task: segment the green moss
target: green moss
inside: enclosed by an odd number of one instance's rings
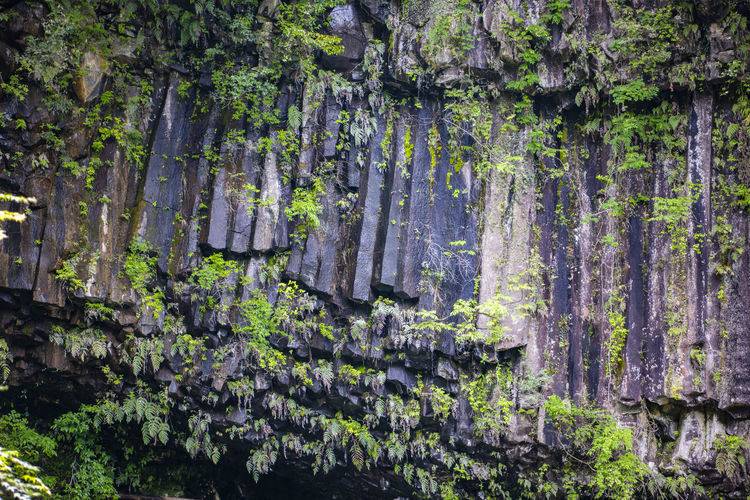
[[[413,156],[414,145],[412,141],[412,134],[411,127],[407,126],[404,133],[404,156],[406,165],[411,165],[412,160]]]

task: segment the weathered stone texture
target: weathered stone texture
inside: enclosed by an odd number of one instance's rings
[[[258,401],[216,418],[222,425],[272,417],[266,402],[297,387],[291,369],[272,373],[250,368],[240,347],[215,360],[215,349],[228,343],[236,326],[248,325],[232,307],[259,292],[277,304],[279,282],[295,280],[310,297],[307,310],[344,338],[294,332],[269,339],[298,363],[330,360],[338,371],[345,363],[383,374],[372,394],[409,396],[423,382],[435,383],[457,399],[447,425],[437,426],[431,404],[419,402],[432,430],[470,450],[493,446],[523,463],[525,452],[548,454],[557,436],[545,422],[538,398],[554,394],[607,408],[619,422],[634,429],[637,454],[666,471],[665,456],[703,474],[701,479],[716,486],[714,441],[727,433],[750,434],[750,219],[746,206],[724,195],[721,178],[736,186],[750,182],[746,158],[717,158],[716,139],[735,118],[721,84],[721,65],[736,58],[735,41],[713,19],[703,1],[697,36],[709,50],[705,76],[695,90],[654,79],[660,96],[673,107],[675,135],[685,146],[676,158],[660,140],[641,143],[648,167],[618,169],[619,151],[603,130],[585,133],[590,104],[579,90],[597,63],[593,57],[572,61],[576,33],[589,40],[610,36],[616,17],[605,0],[573,0],[540,58],[538,89],[530,98],[536,124],[517,123],[516,95],[504,86],[515,78],[523,56],[506,26],[539,21],[545,2],[470,1],[472,49],[459,58],[451,46],[432,54],[423,37],[436,22],[430,2],[394,3],[366,0],[333,8],[326,30],[342,37],[343,52],[315,59],[353,88],[337,91],[326,78],[282,79],[277,108],[281,123],[257,125],[234,117],[208,94],[209,81],[191,82],[177,67],[137,69],[155,91],[137,113],[120,116],[126,128],[142,134],[143,165],[135,165],[117,140],[109,138],[97,155],[92,150],[95,132],[75,121],[62,125],[63,153],[45,145],[39,125],[50,118],[39,89],[31,88],[25,102],[0,95],[0,112],[25,121],[27,130],[0,129],[0,147],[23,158],[11,167],[10,152],[0,158],[0,189],[37,197],[24,224],[7,226],[9,238],[0,243],[0,326],[12,347],[11,384],[26,383],[50,367],[95,386],[90,364],[74,362],[48,340],[52,323],[81,324],[85,302],[105,303],[117,310],[113,319],[100,322],[114,345],[130,334],[146,339],[165,329],[166,312],[142,315],[137,295],[123,273],[123,261],[134,238],[148,241],[157,260],[157,281],[170,312],[185,318],[180,332],[206,339],[211,351],[184,383],[176,376],[186,362],[170,352],[153,377],[198,409],[211,387],[227,406],[235,401],[226,384],[246,376]],[[501,440],[477,445],[474,415],[464,387],[497,364],[513,373],[512,406],[515,411]],[[361,414],[370,402],[361,384],[316,381],[293,394],[300,406],[321,414]],[[488,144],[479,144],[478,131],[450,120],[446,88],[462,85],[470,76],[495,92],[483,102],[492,115]],[[477,331],[486,336],[498,323],[503,336],[494,343],[463,345],[454,330],[416,330],[417,311],[433,311],[442,322],[459,321],[450,311],[457,300],[478,302]],[[81,103],[92,105],[111,84],[103,57],[88,51],[82,58],[83,72],[72,88]],[[10,22],[0,37],[0,74],[16,72],[20,37],[34,34],[41,15],[22,2],[14,8],[36,22],[23,27]],[[190,273],[215,251],[240,266],[220,290],[196,291],[189,282]],[[308,189],[320,177],[326,189],[317,201],[319,224],[299,239],[299,222],[286,217],[295,188]],[[688,198],[689,214],[674,227],[654,215],[657,200]],[[378,36],[386,55],[376,81],[366,81],[364,54]],[[84,286],[75,291],[55,277],[66,262],[72,262]],[[84,166],[102,160],[89,181],[64,167],[63,157]],[[490,149],[487,172],[477,171],[480,147]],[[539,379],[533,395],[518,386],[523,377]],[[544,155],[528,152],[542,132]],[[498,321],[480,307],[490,305],[504,311]],[[719,263],[729,243],[734,252],[720,273]],[[133,62],[127,46],[110,57]],[[277,2],[263,2],[261,16],[270,15]],[[682,252],[673,247],[681,236],[688,238]],[[128,97],[135,100],[137,85],[130,86]],[[284,124],[295,111],[300,122]]]

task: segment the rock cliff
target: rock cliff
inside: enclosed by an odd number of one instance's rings
[[[594,497],[743,497],[749,494],[746,463],[750,444],[750,62],[749,4],[743,1],[485,0],[159,2],[12,2],[0,15],[0,191],[35,197],[23,224],[8,224],[0,249],[0,373],[8,380],[2,408],[23,410],[40,430],[67,411],[90,417],[116,477],[131,457],[120,454],[124,442],[167,469],[184,495],[366,497]],[[171,492],[130,479],[117,479],[122,492],[161,494]],[[176,463],[202,472],[179,476]]]

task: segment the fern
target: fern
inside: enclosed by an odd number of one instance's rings
[[[386,410],[386,404],[384,399],[382,398],[378,398],[375,403],[375,415],[379,418],[381,418],[385,416]]]
[[[221,453],[219,448],[215,446],[210,454],[210,457],[211,461],[215,464],[217,464],[221,456]]]
[[[314,178],[312,185],[308,188],[298,187],[294,190],[291,202],[289,206],[285,208],[286,217],[290,220],[297,219],[297,224],[293,233],[292,238],[299,243],[304,241],[309,233],[317,229],[320,225],[320,219],[323,209],[321,201],[326,192],[326,186],[320,178]]]
[[[351,445],[350,454],[352,463],[358,471],[361,471],[365,463],[364,452],[361,446],[354,440]]]
[[[265,440],[260,448],[252,452],[246,463],[247,469],[257,483],[259,480],[260,476],[270,472],[272,466],[277,460],[279,444],[277,438],[272,438]]]
[[[716,469],[730,480],[734,481],[745,474],[746,457],[746,453],[749,447],[747,441],[740,436],[730,435],[726,435],[714,440],[713,447],[716,451],[716,457],[715,461]]]
[[[168,441],[169,431],[169,426],[165,422],[161,422],[157,434],[157,436],[162,445],[166,445]]]
[[[45,498],[51,495],[50,490],[38,476],[40,470],[36,467],[20,459],[18,452],[7,450],[0,448],[0,495],[4,498],[12,498],[20,500],[25,500],[35,498]]]
[[[185,448],[188,453],[192,458],[196,457],[199,450],[199,443],[194,437],[190,436],[186,438],[184,444]]]
[[[164,343],[162,339],[156,338],[148,339],[140,338],[130,335],[126,341],[130,351],[132,351],[132,358],[126,358],[132,368],[133,374],[137,376],[146,371],[147,364],[149,362],[154,373],[158,370],[163,360]]]
[[[103,359],[108,354],[108,348],[110,344],[105,335],[101,330],[94,328],[87,328],[83,329],[75,328],[70,330],[66,330],[58,325],[53,325],[50,337],[50,341],[64,348],[67,353],[82,363],[91,357],[98,359]]]
[[[325,472],[332,470],[336,466],[337,462],[336,456],[333,447],[329,447],[326,453]]]
[[[326,391],[330,391],[331,386],[334,376],[333,368],[331,362],[326,360],[318,360],[317,365],[314,371],[316,377],[324,387]]]
[[[7,379],[10,373],[10,363],[12,360],[7,342],[4,339],[0,339],[0,386],[7,381]]]

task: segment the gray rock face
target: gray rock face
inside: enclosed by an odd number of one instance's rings
[[[392,383],[398,387],[400,392],[405,392],[412,388],[415,385],[416,381],[415,377],[411,374],[402,366],[389,366],[387,371],[386,380],[391,383]]]
[[[0,97],[0,190],[36,197],[25,223],[7,225],[8,238],[0,243],[0,332],[10,351],[8,384],[15,399],[23,386],[49,390],[48,401],[94,402],[101,393],[123,398],[143,380],[169,395],[177,427],[196,414],[212,415],[211,428],[232,466],[244,467],[249,451],[272,449],[280,474],[303,477],[320,456],[336,465],[360,453],[350,444],[376,442],[380,448],[365,450],[369,467],[347,469],[336,496],[436,496],[427,473],[469,498],[490,483],[513,497],[542,495],[497,472],[500,462],[517,477],[532,478],[544,463],[553,483],[568,465],[571,440],[554,429],[543,404],[552,396],[601,408],[633,433],[633,451],[657,474],[691,473],[710,495],[738,498],[748,493],[747,474],[732,478],[717,468],[717,454],[728,435],[750,440],[750,231],[747,115],[733,72],[743,72],[746,9],[738,7],[734,25],[708,1],[695,6],[697,12],[653,18],[695,24],[684,46],[665,49],[639,16],[658,7],[641,1],[623,15],[608,2],[575,0],[555,18],[552,2],[502,0],[466,3],[366,1],[337,6],[326,14],[325,32],[342,38],[342,54],[314,53],[315,71],[282,68],[274,117],[259,125],[234,113],[212,88],[211,73],[136,55],[128,45],[111,57],[132,70],[132,78],[116,86],[106,60],[90,51],[83,55],[83,70],[68,92],[89,111],[102,104],[100,123],[89,127],[83,114],[60,117],[49,107],[41,84],[31,78],[24,100],[5,89]],[[27,36],[40,36],[45,12],[21,1],[0,40],[0,75],[4,84],[18,71]],[[80,343],[83,333],[100,332],[106,354],[76,356],[55,326]],[[128,361],[148,342],[162,342],[157,364],[134,375]],[[149,246],[135,266],[149,281],[140,287],[125,272],[130,246],[141,239]],[[670,72],[650,73],[641,59],[634,66],[622,44],[626,30],[634,53],[661,60]],[[272,25],[281,3],[263,1],[257,23]],[[269,55],[250,45],[238,60],[250,68]],[[124,107],[102,105],[104,91],[121,91]],[[330,437],[343,429],[358,435],[342,449]],[[124,378],[117,389],[106,385],[102,365]],[[228,270],[200,267],[215,255],[232,264]],[[337,471],[309,480],[320,492]],[[204,269],[207,286],[198,288],[195,269]],[[583,496],[618,496],[584,487]],[[528,70],[529,88],[512,87]],[[442,36],[449,40],[436,49],[426,45]],[[408,448],[402,463],[394,439]],[[471,479],[451,475],[458,464]],[[750,458],[740,446],[736,463]],[[117,130],[103,140],[101,129]]]
[[[281,181],[274,152],[268,152],[264,162],[260,195],[262,206],[258,207],[253,239],[253,249],[263,252],[269,251],[275,247],[282,247],[286,246],[277,236],[277,227],[281,223],[283,204],[282,188]]]
[[[362,61],[368,41],[363,29],[358,9],[351,3],[333,8],[328,19],[330,32],[341,39],[343,50],[340,54],[323,56],[324,63],[333,69],[343,72],[349,72]]]
[[[108,67],[107,61],[99,54],[91,52],[85,52],[79,71],[81,75],[76,81],[74,87],[77,96],[82,104],[87,104],[97,97],[101,90],[103,80]]]
[[[377,125],[377,131],[373,137],[374,150],[370,152],[366,173],[362,178],[363,187],[360,191],[360,198],[362,216],[354,277],[352,288],[352,299],[362,301],[369,301],[371,297],[371,288],[373,277],[374,256],[380,229],[382,225],[384,176],[382,170],[384,152],[376,146],[383,142],[386,124],[382,116],[378,118]]]

